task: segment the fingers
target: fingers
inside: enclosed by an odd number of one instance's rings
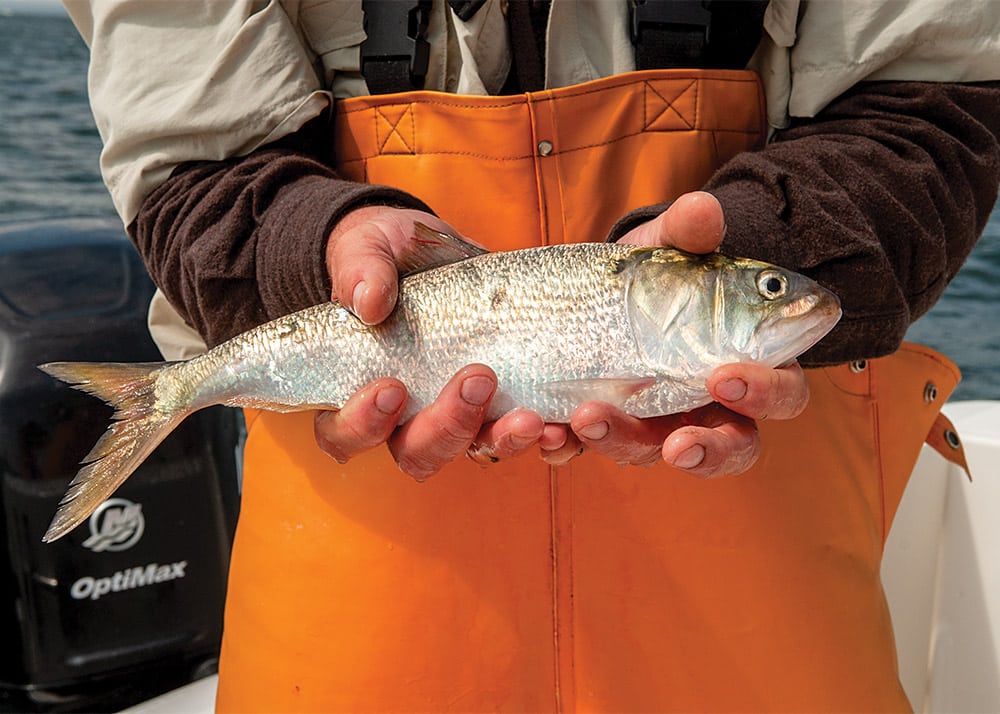
[[[796,362],[786,367],[775,369],[753,364],[729,364],[714,370],[707,381],[708,390],[716,400],[735,412],[754,419],[790,419],[799,415],[808,404],[809,390],[804,372]]]
[[[340,411],[321,411],[313,421],[317,445],[340,463],[385,442],[401,470],[419,480],[425,479],[456,458],[464,454],[480,430],[497,386],[495,374],[485,365],[470,365],[457,373],[444,388],[434,402],[401,427],[396,428],[406,403],[407,393],[403,383],[389,377],[371,383],[352,396]],[[537,442],[546,427],[539,416],[527,410],[516,410],[483,430],[483,439],[497,459],[515,455]]]
[[[711,477],[741,473],[753,466],[759,454],[759,435],[752,420],[714,404],[686,414],[647,419],[636,419],[607,404],[592,402],[581,406],[573,415],[571,423],[573,430],[586,447],[622,465],[650,465],[662,459],[674,467],[702,477]]]
[[[496,376],[484,365],[470,365],[456,374],[433,403],[393,434],[406,401],[406,390],[398,380],[385,379],[372,383],[354,395],[340,411],[319,413],[315,421],[316,441],[325,452],[342,462],[385,441],[401,469],[421,481],[466,452],[481,464],[514,457],[538,444],[542,458],[551,465],[564,465],[587,448],[620,464],[649,465],[661,458],[674,467],[704,477],[742,473],[754,464],[760,452],[760,438],[753,420],[794,418],[807,406],[809,392],[803,369],[796,363],[777,370],[750,364],[730,364],[716,369],[707,381],[710,391],[719,402],[686,414],[646,419],[634,418],[603,402],[589,402],[576,409],[568,425],[547,424],[534,412],[520,408],[483,427],[483,421],[496,389]]]
[[[754,422],[719,405],[710,405],[687,415],[686,419],[697,423],[677,428],[664,440],[661,455],[665,462],[679,469],[704,478],[739,474],[749,469],[757,460],[760,450],[760,438]]]
[[[571,417],[570,426],[583,445],[620,464],[649,465],[659,460],[664,435],[671,425],[676,426],[676,420],[671,418],[649,419],[638,419],[628,415],[607,403],[593,401],[585,403],[576,409]]]
[[[388,440],[388,446],[400,469],[419,480],[426,479],[455,458],[464,454],[480,431],[497,386],[496,375],[485,365],[471,365],[459,371],[444,388],[434,402],[397,430]]]
[[[340,463],[346,463],[352,457],[384,442],[396,427],[406,402],[407,392],[402,383],[395,379],[385,378],[369,384],[351,397],[340,411],[325,411],[317,413],[314,422],[314,433],[318,447]]]
[[[546,425],[538,414],[526,409],[516,409],[497,420],[484,426],[468,450],[468,456],[478,463],[486,464],[519,455],[537,443],[544,433]]]
[[[670,246],[694,253],[707,253],[717,250],[725,234],[725,221],[722,207],[718,200],[712,195],[706,192],[692,192],[681,196],[662,214],[632,230],[622,238],[621,242],[626,243],[653,246]]]
[[[550,465],[555,466],[564,465],[577,456],[581,455],[586,448],[578,437],[570,430],[569,425],[561,424],[547,424],[538,442],[541,458]]]

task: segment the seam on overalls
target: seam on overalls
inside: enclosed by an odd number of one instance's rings
[[[561,124],[560,115],[558,111],[559,103],[553,103],[551,111],[553,132],[552,141],[556,150],[548,157],[554,162],[556,177],[556,184],[559,194],[560,242],[566,243],[567,213],[567,205],[565,187],[565,183],[563,179],[562,163],[559,159],[564,153],[557,150],[562,144],[560,130]],[[545,161],[544,156],[540,160]]]
[[[420,105],[452,107],[457,109],[472,108],[483,108],[487,109],[506,108],[526,104],[529,100],[492,103],[484,102],[450,101],[446,98],[455,96],[442,93],[442,97],[421,101]],[[532,97],[531,101],[539,104],[553,101],[565,97],[579,97],[602,93],[622,88],[630,82],[624,82],[573,92],[563,92],[563,88],[549,91],[538,96],[533,93],[526,95]],[[338,108],[337,112],[343,115],[354,114],[382,107],[399,106],[413,102],[378,103],[374,102],[365,106],[344,109]],[[757,84],[756,80],[748,79],[724,78],[715,78],[707,77],[702,79],[689,78],[691,82],[700,82],[709,81],[713,84]],[[651,80],[635,78],[629,81],[635,83],[646,83]],[[553,92],[559,92],[558,96],[548,96]],[[489,99],[489,95],[481,95],[484,100]],[[675,81],[681,81],[684,77],[678,77]],[[741,133],[752,133],[745,131]]]
[[[961,375],[960,371],[955,363],[944,355],[931,348],[911,342],[903,342],[900,347],[900,351],[920,355],[932,361],[948,371],[956,381],[960,379]]]
[[[697,129],[701,126],[701,103],[703,94],[701,90],[701,80],[697,80],[695,86],[695,107],[694,128]]]
[[[551,575],[552,586],[551,605],[553,653],[553,692],[556,712],[563,712],[561,684],[562,678],[561,651],[562,643],[560,634],[561,624],[559,601],[560,590],[559,583],[559,546],[558,529],[556,468],[549,466],[550,554]]]
[[[464,156],[477,159],[504,162],[526,160],[530,160],[534,158],[534,154],[526,154],[514,156],[492,156],[476,152],[462,151],[419,151],[409,155],[432,156]],[[382,156],[400,155],[401,154],[383,153],[382,152],[363,155],[357,158],[337,160],[339,165],[344,165],[367,161]],[[553,156],[558,152],[553,152]],[[583,148],[592,148],[590,147],[580,147]]]
[[[668,130],[653,130],[632,132],[601,142],[588,144],[561,150],[557,148],[549,156],[556,156],[610,145],[646,133],[684,133],[692,130],[679,128]],[[534,154],[529,153],[512,156],[497,156],[468,151],[429,151],[425,150],[418,153],[423,156],[465,156],[478,159],[502,162],[535,159]],[[356,158],[339,160],[340,164],[344,165],[392,154],[374,153],[369,153]],[[757,131],[743,130],[713,129],[710,133],[717,134],[728,134],[757,135]]]
[[[535,184],[536,203],[535,208],[539,216],[538,233],[541,245],[549,245],[548,214],[544,209],[545,203],[545,187],[540,175],[541,169],[539,165],[540,156],[535,152],[525,157],[531,159],[531,169]],[[528,115],[528,127],[530,134],[529,145],[535,146],[539,143],[537,120],[537,115],[533,103],[529,100],[526,104]],[[456,152],[456,155],[469,155],[479,158],[489,158],[466,152]],[[446,154],[449,152],[432,152],[439,154]],[[504,161],[512,159],[503,158]]]
[[[338,108],[337,113],[344,115],[355,114],[383,107],[399,106],[416,103],[412,101],[407,102],[395,102],[387,103],[375,102],[355,108]],[[483,108],[485,103],[471,102],[462,103],[449,101],[442,99],[430,99],[418,102],[422,105],[431,105],[452,107],[460,109],[469,108]],[[526,100],[520,100],[487,105],[485,108],[507,108],[526,104]],[[482,95],[482,99],[487,99],[491,95]]]
[[[878,399],[873,397],[871,404],[871,417],[873,421],[873,440],[877,456],[878,470],[878,494],[879,502],[878,506],[880,541],[880,552],[884,551],[887,536],[886,489],[886,467],[881,442],[880,413]]]
[[[535,101],[539,103],[553,101],[567,97],[579,97],[603,93],[614,90],[619,90],[628,84],[646,84],[652,81],[664,82],[669,81],[679,82],[686,79],[691,83],[710,81],[714,84],[758,84],[756,80],[748,79],[697,77],[658,78],[652,80],[635,77],[626,82],[622,82],[599,87],[590,88],[574,92],[563,92],[562,89],[551,90],[546,94],[558,93],[558,96],[541,96]],[[449,104],[448,102],[428,102],[433,103]]]

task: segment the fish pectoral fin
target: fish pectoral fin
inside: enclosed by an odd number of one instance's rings
[[[553,398],[563,399],[575,404],[579,404],[591,400],[604,401],[621,409],[633,395],[656,384],[657,380],[654,376],[631,376],[629,377],[605,377],[547,382],[540,385],[540,389]]]
[[[398,258],[398,268],[401,275],[408,275],[435,267],[456,262],[487,253],[486,249],[460,237],[436,231],[419,222],[414,222],[415,235],[411,240],[410,250]]]

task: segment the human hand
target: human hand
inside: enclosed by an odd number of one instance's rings
[[[325,259],[332,286],[332,300],[338,300],[356,314],[365,324],[378,324],[388,317],[396,303],[400,269],[419,265],[418,254],[424,246],[414,240],[416,223],[421,223],[439,232],[456,235],[456,231],[438,217],[423,211],[382,206],[362,206],[346,214],[332,229],[327,241]]]
[[[741,473],[753,465],[759,453],[760,440],[754,419],[792,419],[805,408],[809,393],[804,374],[797,363],[775,370],[754,364],[730,364],[717,368],[708,379],[707,386],[716,403],[682,414],[646,419],[634,418],[603,402],[587,402],[575,410],[568,428],[560,434],[550,433],[551,442],[558,446],[543,450],[543,457],[552,464],[564,463],[587,448],[623,464],[648,465],[662,459],[677,468],[705,477]],[[621,239],[623,243],[672,246],[694,253],[705,253],[717,250],[725,234],[725,222],[721,206],[711,194],[696,192],[682,195],[660,216],[634,229]]]
[[[378,379],[352,396],[339,411],[318,412],[313,425],[317,444],[326,453],[341,462],[385,442],[401,470],[421,481],[467,451],[475,438],[479,444],[489,444],[489,458],[507,458],[545,439],[548,428],[536,413],[518,409],[483,428],[483,421],[498,384],[494,372],[484,365],[469,365],[458,372],[438,395],[437,400],[397,429],[407,398],[406,386],[397,379]],[[446,223],[426,212],[380,206],[359,207],[344,217],[331,232],[325,253],[333,290],[333,299],[338,299],[368,324],[379,323],[388,316],[396,302],[399,266],[413,265],[416,251],[414,223],[420,222],[438,231],[456,234]]]

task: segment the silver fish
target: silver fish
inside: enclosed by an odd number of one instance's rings
[[[787,364],[826,335],[842,314],[836,296],[805,276],[762,262],[713,254],[696,256],[672,249],[585,242],[490,254],[420,226],[420,240],[445,252],[452,243],[463,259],[403,277],[395,310],[383,324],[366,326],[338,302],[320,304],[256,327],[189,361],[145,364],[51,363],[39,366],[46,372],[117,407],[113,423],[82,462],[84,466],[71,483],[43,540],[56,540],[87,518],[189,413],[215,404],[283,411],[339,408],[359,388],[379,377],[396,376],[410,389],[403,421],[430,404],[456,370],[470,363],[486,363],[497,373],[499,385],[487,418],[494,419],[516,407],[532,408],[548,422],[568,422],[575,407],[589,399],[605,400],[640,418],[691,410],[712,401],[704,382],[713,368],[729,362],[755,362],[774,367]]]

